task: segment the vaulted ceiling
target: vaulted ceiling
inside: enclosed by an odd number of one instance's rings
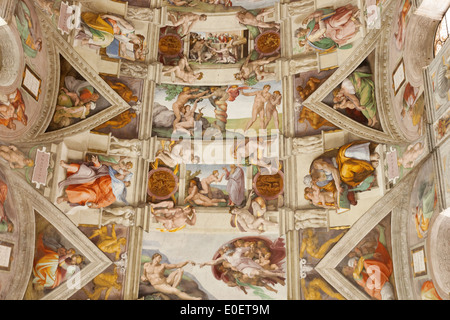
[[[319,0],[285,1],[259,0],[128,0],[67,1],[55,0],[0,0],[0,275],[0,299],[5,300],[205,300],[242,299],[285,300],[450,299],[449,257],[450,151],[449,126],[450,107],[448,17],[450,1],[406,0]]]

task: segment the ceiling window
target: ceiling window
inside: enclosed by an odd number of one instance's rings
[[[449,36],[450,30],[450,9],[447,11],[438,27],[435,38],[434,47],[434,54],[436,55],[442,47],[447,40]]]

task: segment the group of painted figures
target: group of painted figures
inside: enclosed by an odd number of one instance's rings
[[[249,39],[237,33],[192,32],[193,25],[208,20],[208,15],[168,10],[168,19],[181,37],[186,37],[190,43],[189,55],[179,54],[175,65],[163,67],[163,72],[174,76],[181,84],[171,108],[169,133],[187,135],[189,140],[170,140],[157,152],[155,162],[174,171],[179,170],[179,165],[198,164],[200,159],[193,152],[190,139],[194,137],[200,121],[203,135],[205,131],[201,102],[208,99],[216,117],[215,122],[208,124],[222,134],[227,132],[227,106],[241,96],[254,97],[251,115],[242,128],[245,135],[259,119],[259,129],[267,129],[272,120],[275,129],[280,130],[278,107],[282,102],[282,94],[268,83],[257,88],[248,83],[253,77],[257,82],[274,73],[263,68],[281,57],[276,49],[270,56],[259,56],[253,52],[244,52]],[[268,211],[267,200],[253,191],[248,192],[246,184],[247,166],[251,165],[271,176],[280,170],[280,165],[261,155],[271,142],[265,135],[235,144],[229,151],[235,163],[223,165],[222,172],[215,169],[201,179],[193,175],[187,179],[185,205],[179,206],[175,198],[149,202],[152,218],[163,226],[158,231],[175,232],[198,223],[199,207],[226,207],[229,213],[231,226],[242,232],[261,234],[277,224],[264,216]],[[189,261],[178,263],[163,263],[161,253],[155,253],[149,262],[143,263],[141,281],[165,296],[191,300],[202,299],[179,289],[186,265],[210,267],[215,278],[246,293],[251,290],[262,298],[267,297],[257,286],[276,293],[275,285],[285,286],[285,272],[283,265],[286,253],[282,239],[272,242],[265,237],[251,236],[233,240],[220,247],[211,260],[200,263]],[[368,141],[353,141],[321,155],[313,160],[304,181],[304,196],[313,206],[330,209],[347,209],[357,204],[356,193],[369,190],[377,184],[376,170],[381,163],[376,144]],[[58,164],[65,169],[66,177],[58,183],[60,195],[55,203],[90,209],[106,209],[119,202],[128,206],[127,192],[133,177],[133,162],[124,155],[119,158],[90,154],[82,161],[62,161]],[[83,12],[81,26],[75,37],[76,43],[97,50],[102,48],[109,58],[144,61],[147,53],[145,40],[127,20],[115,15]],[[333,9],[320,9],[307,16],[295,34],[301,47],[306,51],[328,52],[353,48],[350,42],[360,30],[359,9],[351,4]],[[350,277],[372,297],[379,299],[393,298],[394,290],[389,281],[393,268],[385,239],[383,226],[378,225],[378,238],[369,245],[362,244],[353,251],[342,273]],[[40,235],[37,242],[37,254],[34,265],[32,281],[36,289],[54,289],[83,267],[85,258],[73,250]],[[88,81],[69,75],[64,77],[57,99],[57,104],[50,127],[54,130],[64,128],[90,116],[101,96]],[[356,109],[366,117],[370,128],[377,125],[374,84],[371,73],[359,70],[350,74],[333,93],[333,109]],[[233,76],[243,85],[188,87],[205,76],[197,67],[206,63],[219,64],[240,64],[240,71]],[[0,97],[0,123],[10,129],[15,129],[14,119],[27,125],[25,106],[18,89],[6,97]],[[257,13],[241,10],[235,14],[236,19],[255,33],[252,39],[268,30],[278,33],[280,26],[277,22],[263,20],[274,11],[261,10]],[[103,227],[92,233],[91,238],[99,237],[98,246],[104,252],[114,254],[117,261],[127,239],[117,237],[113,223],[111,229]],[[9,162],[11,169],[33,166],[33,162],[13,146],[0,146],[0,157]],[[329,241],[321,250],[317,250],[312,229],[308,229],[302,241],[301,257],[305,252],[320,260],[329,248],[341,238],[343,234]],[[14,226],[7,216],[4,204],[7,196],[7,184],[0,180],[0,232],[13,232]],[[104,80],[127,102],[136,102],[138,98],[124,83]],[[303,279],[302,286],[305,297],[317,297],[317,289],[328,288],[321,281],[311,282],[307,288]],[[39,51],[41,42],[32,40],[32,30],[26,31],[24,26],[21,35],[30,52]],[[418,234],[429,221],[429,203],[425,211],[415,215]],[[370,286],[371,271],[374,265],[381,271],[381,286],[374,288]],[[320,84],[311,79],[309,88],[297,88],[304,101]],[[415,95],[410,87],[404,97],[408,104],[405,112],[414,113],[413,102],[406,99]],[[168,1],[175,7],[187,6],[195,8],[197,1]],[[19,22],[29,21],[25,7],[18,11]],[[202,1],[214,5],[231,6],[231,1]],[[213,187],[225,179],[226,193]],[[432,202],[431,191],[422,190]],[[331,297],[344,298],[337,294],[329,293]],[[407,152],[401,161],[408,162]]]
[[[279,58],[280,43],[279,24],[273,21],[265,21],[265,17],[273,13],[273,10],[259,10],[258,14],[243,9],[235,14],[236,21],[250,30],[252,40],[266,32],[271,32],[271,36],[266,36],[256,43],[254,50],[250,52],[247,46],[250,40],[241,32],[226,32],[218,34],[210,32],[192,32],[194,25],[208,19],[208,15],[190,12],[168,11],[168,17],[171,23],[170,28],[174,28],[173,33],[182,38],[187,37],[190,49],[188,54],[183,53],[182,46],[178,41],[170,42],[165,42],[165,46],[159,48],[163,57],[169,51],[177,49],[177,58],[165,65],[163,71],[165,75],[172,75],[172,81],[182,82],[192,84],[203,78],[203,72],[194,70],[190,65],[188,61],[197,62],[199,65],[206,62],[216,64],[240,64],[240,71],[234,75],[236,80],[256,82],[273,73],[265,71],[264,67]],[[170,32],[162,36],[168,37]],[[172,51],[170,56],[175,55]]]
[[[259,118],[259,129],[266,129],[273,119],[275,130],[280,130],[278,110],[276,109],[282,103],[282,96],[280,91],[276,90],[270,93],[271,86],[267,84],[260,90],[257,89],[250,92],[243,90],[254,89],[250,87],[238,87],[236,84],[228,87],[211,87],[204,90],[192,87],[183,87],[182,91],[178,94],[176,100],[172,105],[172,110],[174,115],[173,126],[173,133],[194,136],[196,129],[203,133],[205,131],[203,123],[200,127],[196,126],[196,122],[201,120],[203,108],[211,106],[214,111],[216,121],[212,123],[208,130],[211,135],[214,129],[218,130],[215,134],[223,134],[226,130],[228,103],[236,100],[239,95],[248,96],[253,96],[254,100],[252,108],[251,117],[245,125],[244,132],[247,132]],[[209,99],[210,104],[198,109],[198,103],[204,99]],[[193,105],[188,105],[191,100],[194,100]]]
[[[367,190],[376,185],[376,168],[378,167],[380,156],[375,150],[377,145],[371,142],[363,141],[354,141],[343,146],[336,150],[324,154],[313,161],[310,167],[310,174],[304,177],[304,184],[307,186],[304,191],[305,198],[311,201],[314,205],[326,208],[350,208],[350,205],[356,205],[355,192],[362,192]]]
[[[166,144],[157,152],[156,159],[158,166],[166,166],[178,172],[178,165],[199,165],[200,158],[195,155],[190,140],[200,128],[201,136],[205,136],[214,131],[213,136],[229,135],[236,128],[228,127],[228,111],[232,102],[239,100],[239,96],[254,97],[251,115],[244,125],[242,139],[259,119],[259,130],[267,129],[272,120],[275,128],[280,129],[277,106],[281,105],[282,97],[280,90],[271,91],[271,84],[255,87],[244,83],[252,77],[261,80],[274,73],[265,71],[264,66],[280,58],[277,52],[271,56],[255,58],[256,54],[245,51],[248,39],[239,33],[192,32],[193,25],[208,20],[208,15],[187,12],[169,11],[170,26],[176,28],[178,36],[190,40],[189,56],[179,55],[173,66],[165,65],[162,73],[173,76],[173,82],[183,82],[177,88],[177,93],[164,101],[175,100],[167,110],[158,105],[158,119],[153,121],[156,129],[167,128],[172,136],[171,142]],[[195,173],[188,171],[186,186],[185,207],[177,206],[175,199],[151,203],[151,211],[155,220],[163,225],[163,231],[175,232],[187,226],[192,226],[198,221],[199,207],[226,207],[230,215],[230,225],[240,231],[261,234],[277,224],[266,217],[267,200],[253,191],[247,194],[246,177],[248,173],[248,165],[256,165],[260,170],[266,169],[270,175],[279,171],[279,163],[272,169],[270,160],[262,156],[263,151],[271,142],[267,137],[257,136],[234,144],[229,151],[233,163],[222,165],[222,171],[218,168],[199,167],[205,173],[199,178],[200,170]],[[284,285],[284,272],[282,265],[285,252],[283,244],[266,243],[266,238],[255,237],[246,241],[237,240],[222,247],[211,261],[200,263],[200,267],[211,266],[215,277],[245,292],[252,289],[260,295],[265,295],[257,287],[276,292],[274,285]],[[161,263],[162,255],[156,252],[143,267],[142,283],[149,285],[161,294],[182,299],[200,299],[180,289],[184,266],[197,263],[190,261],[177,264]],[[204,78],[201,66],[208,63],[217,64],[240,64],[240,72],[235,75],[235,80],[241,80],[244,85],[187,87]],[[257,15],[249,11],[243,10],[235,14],[240,24],[254,28],[256,35],[268,30],[278,32],[279,26],[276,22],[264,22],[264,17],[272,12],[263,10]],[[215,120],[206,125],[202,120],[204,107],[214,107]],[[173,122],[162,127],[162,116],[172,115]],[[223,180],[227,186],[223,190],[216,188]],[[174,135],[183,135],[183,140],[173,139]],[[179,4],[196,8],[194,3]],[[168,273],[163,272],[168,269],[175,269]],[[167,96],[170,90],[166,87]]]
[[[141,278],[141,282],[148,283],[159,292],[169,297],[172,295],[180,299],[189,300],[201,300],[202,297],[194,296],[182,291],[179,286],[184,272],[183,267],[189,264],[202,268],[206,266],[211,266],[214,276],[219,280],[223,281],[230,287],[234,287],[238,288],[247,294],[247,291],[253,289],[255,294],[263,298],[267,296],[264,293],[254,288],[259,287],[263,287],[270,291],[277,292],[277,290],[272,287],[276,284],[285,285],[285,273],[282,267],[282,263],[285,256],[284,242],[280,239],[274,242],[264,238],[254,237],[247,237],[231,241],[224,245],[217,251],[212,260],[200,263],[188,260],[177,264],[161,263],[162,258],[161,254],[156,253],[151,257],[151,261],[143,264],[143,274]]]

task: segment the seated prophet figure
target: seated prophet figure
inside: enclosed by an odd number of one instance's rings
[[[92,156],[89,162],[84,162],[81,164],[73,163],[69,164],[62,160],[60,165],[67,170],[67,178],[57,184],[61,190],[66,186],[65,194],[57,198],[57,203],[68,202],[72,205],[76,205],[87,206],[91,208],[103,208],[112,204],[116,201],[120,201],[128,204],[126,197],[126,188],[130,185],[131,173],[122,179],[117,178],[122,175],[111,167],[100,163],[97,156]]]
[[[376,144],[364,141],[354,141],[339,148],[336,160],[339,170],[339,174],[342,182],[352,187],[358,187],[364,180],[375,172],[375,168],[379,165],[379,154],[374,151]]]
[[[107,55],[113,58],[124,58],[130,60],[145,60],[144,45],[144,38],[141,34],[136,34],[134,26],[124,19],[114,15],[106,14],[100,14],[92,12],[83,12],[81,15],[82,25],[82,29],[74,39],[80,40],[82,44],[96,49],[101,48],[106,48]]]
[[[360,192],[368,190],[372,186],[374,179],[375,169],[379,164],[379,154],[375,152],[376,144],[365,141],[354,141],[339,148],[334,156],[321,156],[313,161],[310,168],[310,174],[305,176],[304,183],[310,188],[317,186],[320,192],[328,192],[322,196],[328,197],[333,193],[338,200],[340,195],[346,196],[351,205],[356,205],[353,192]],[[307,188],[308,199],[312,196],[317,196]]]

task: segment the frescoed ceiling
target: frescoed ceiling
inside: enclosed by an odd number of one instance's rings
[[[439,1],[439,6],[428,0],[313,0],[291,1],[253,0],[108,0],[86,1],[38,0],[0,0],[0,300],[449,300],[450,150],[450,82],[449,0]]]

